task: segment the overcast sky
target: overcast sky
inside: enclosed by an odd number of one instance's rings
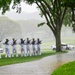
[[[30,5],[23,3],[22,4],[22,11],[28,12],[29,13],[34,12],[39,10],[36,8],[38,6],[36,4]]]
[[[22,10],[21,12],[31,13],[36,12],[38,11],[37,6],[36,4],[30,5],[27,4],[22,2],[21,4]],[[6,12],[5,14],[8,13],[12,12],[12,11],[16,13],[16,10],[11,9],[11,10]],[[1,11],[0,13],[1,15]]]
[[[20,14],[16,13],[16,10],[10,9],[12,10],[8,11],[3,15],[0,13],[0,16],[5,16],[10,18],[13,19],[24,19],[24,20],[28,19],[26,20],[31,19],[37,19],[41,18],[39,14],[39,10],[37,9],[37,5],[36,4],[30,5],[27,4],[22,2],[21,4],[22,10]],[[12,6],[12,5],[11,4],[11,6]],[[22,12],[23,12],[23,13],[22,14]]]
[[[30,13],[38,11],[38,9],[36,7],[38,6],[36,5],[37,4],[29,5],[23,2],[21,3],[22,11],[23,11],[27,13]],[[10,10],[13,11],[15,10]]]

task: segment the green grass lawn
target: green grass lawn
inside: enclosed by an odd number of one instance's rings
[[[71,62],[68,63],[63,65],[55,70],[51,75],[75,75],[75,61]]]
[[[33,56],[21,57],[19,54],[19,57],[6,58],[5,57],[3,54],[2,57],[0,60],[0,66],[2,66],[6,65],[19,63],[28,62],[41,59],[41,58],[52,55],[57,54],[59,53],[55,53],[57,52],[50,50],[46,50],[48,51],[43,51],[42,54],[43,55]],[[66,51],[62,52],[63,53]]]

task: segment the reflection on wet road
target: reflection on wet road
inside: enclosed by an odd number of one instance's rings
[[[65,63],[70,61],[74,61],[75,59],[75,51],[71,51],[68,53],[55,55],[49,56],[37,61],[25,63],[23,63],[11,65],[0,67],[0,75],[50,75],[56,68]]]

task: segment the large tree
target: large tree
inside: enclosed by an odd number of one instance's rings
[[[0,0],[0,7],[2,11],[2,13],[5,13],[6,10],[9,10],[9,5],[10,7],[11,2],[13,2],[13,4],[12,8],[15,9],[16,7],[18,13],[19,12],[20,14],[21,8],[19,4],[21,3],[21,1],[27,2],[25,3],[31,4],[36,3],[39,9],[40,9],[46,20],[46,25],[49,26],[49,27],[53,33],[55,37],[56,41],[56,50],[57,52],[61,51],[61,30],[65,16],[68,12],[67,13],[68,8],[72,8],[72,12],[74,12],[71,14],[74,14],[75,1],[73,0]],[[74,22],[74,18],[72,15],[72,19]],[[41,25],[45,24],[43,23],[39,24]]]

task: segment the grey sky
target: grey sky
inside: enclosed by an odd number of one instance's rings
[[[36,4],[30,5],[26,4],[22,2],[22,11],[28,12],[29,13],[34,12],[39,10],[36,8],[38,6]]]
[[[38,11],[38,9],[36,7],[38,6],[35,4],[29,5],[23,2],[21,2],[22,11],[28,13],[30,13]],[[16,11],[12,9],[11,9],[11,11]]]
[[[37,5],[36,4],[30,5],[27,4],[22,2],[21,4],[22,10],[20,14],[16,13],[16,10],[10,9],[12,10],[8,11],[3,15],[2,16],[5,16],[15,20],[22,20],[35,19],[41,19],[40,15],[38,14],[40,13],[38,9],[37,10]],[[1,12],[0,15],[1,16]],[[12,6],[12,5],[11,4],[11,6]],[[11,8],[11,7],[10,6],[10,8]]]

